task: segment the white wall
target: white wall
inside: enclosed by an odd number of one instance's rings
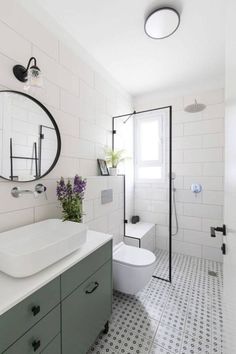
[[[111,176],[107,177],[103,177],[99,176],[97,177],[88,177],[87,182],[87,189],[85,195],[84,205],[85,219],[84,221],[88,224],[89,228],[93,230],[113,234],[113,241],[115,244],[119,242],[123,239],[124,229],[124,190],[123,177],[121,176],[113,177]],[[113,189],[113,202],[101,205],[101,191],[105,189]]]
[[[31,92],[31,94],[43,102],[53,115],[60,129],[62,140],[62,150],[60,159],[54,170],[41,182],[46,185],[48,192],[48,201],[42,196],[36,200],[30,196],[24,196],[18,199],[11,198],[10,191],[17,184],[0,180],[0,232],[17,226],[60,215],[55,195],[56,181],[61,176],[73,176],[77,173],[85,177],[98,175],[96,157],[104,157],[103,147],[111,142],[111,117],[132,110],[130,96],[124,91],[109,77],[105,70],[97,65],[92,66],[87,64],[78,54],[77,47],[74,51],[31,16],[14,0],[1,0],[0,23],[0,88],[23,91],[23,84],[16,80],[12,73],[12,69],[15,64],[26,65],[32,55],[36,56],[38,65],[44,74],[44,89],[39,92]],[[89,215],[88,220],[94,229],[101,229],[100,215],[96,213],[99,203],[97,194],[96,208],[93,214],[88,202],[86,208]],[[114,230],[109,225],[102,230],[114,231],[115,235],[119,234],[120,225]],[[24,183],[21,188],[33,188],[37,183]],[[116,196],[120,187],[115,183],[114,190]],[[104,179],[104,188],[108,184],[107,179]],[[106,210],[113,215],[114,209]]]
[[[223,256],[223,267],[224,271],[223,276],[224,282],[223,295],[224,337],[223,335],[224,343],[223,350],[224,354],[236,353],[236,283],[235,279],[236,269],[236,215],[235,209],[236,197],[236,43],[235,38],[236,24],[235,20],[236,4],[235,0],[229,0],[226,5],[226,70],[225,93],[226,114],[225,119],[225,198],[224,219],[227,229],[227,235],[224,239],[226,246],[226,255]]]
[[[222,240],[220,234],[215,238],[210,238],[209,226],[217,226],[222,224],[223,214],[223,189],[224,159],[223,155],[224,141],[224,92],[221,88],[216,90],[201,92],[197,92],[190,96],[160,97],[159,92],[136,97],[134,101],[135,110],[141,110],[169,105],[173,105],[173,170],[176,174],[176,189],[177,211],[180,229],[177,235],[173,237],[173,251],[210,259],[222,260],[220,248]],[[136,213],[140,215],[144,221],[157,223],[157,246],[161,248],[167,248],[168,237],[168,208],[166,208],[168,195],[166,188],[162,183],[161,187],[158,183],[145,184],[135,184],[135,195]],[[191,114],[184,112],[184,106],[194,102],[195,97],[198,101],[207,104],[206,110],[201,113]],[[204,191],[196,197],[190,190],[191,183],[200,183]]]

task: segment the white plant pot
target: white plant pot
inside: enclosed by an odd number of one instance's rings
[[[110,176],[117,176],[117,168],[111,167],[110,166],[109,171]]]

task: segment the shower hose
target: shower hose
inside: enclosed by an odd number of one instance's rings
[[[172,236],[178,235],[177,234],[179,229],[178,220],[177,214],[176,203],[176,198],[175,193],[176,195],[176,189],[174,183],[174,179],[173,182],[173,202],[172,215],[172,217],[174,213],[174,215],[176,226],[175,232],[172,232]]]

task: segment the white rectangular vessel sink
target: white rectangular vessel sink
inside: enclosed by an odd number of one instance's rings
[[[11,230],[0,234],[0,271],[17,278],[26,277],[34,274],[44,269],[80,248],[86,241],[87,231],[86,225],[69,221],[64,222],[59,219],[49,219],[39,222]]]

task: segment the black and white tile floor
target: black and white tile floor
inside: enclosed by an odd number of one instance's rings
[[[222,329],[223,325],[222,312],[222,264],[217,262],[179,254],[173,254],[172,260],[173,278],[172,284],[153,278],[145,288],[135,296],[126,295],[118,292],[114,292],[113,305],[113,312],[110,323],[109,333],[100,335],[88,353],[101,354],[109,353],[122,354],[178,354],[189,354],[202,353],[207,354],[222,353]],[[167,251],[157,250],[157,257],[158,261],[155,274],[166,278],[168,274],[168,255]],[[208,274],[209,270],[217,273],[217,278]]]

